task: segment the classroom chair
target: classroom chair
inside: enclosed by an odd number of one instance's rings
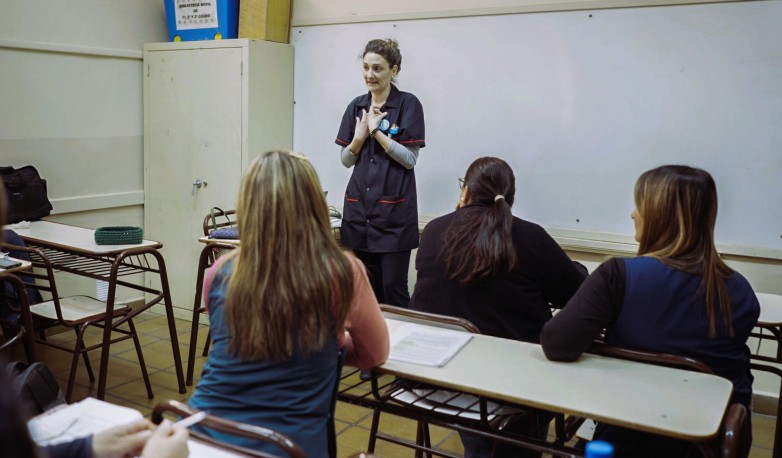
[[[29,305],[29,313],[36,319],[35,328],[39,335],[37,342],[73,354],[66,392],[66,401],[71,402],[79,357],[82,357],[90,382],[94,382],[95,378],[87,352],[97,349],[108,353],[111,344],[129,339],[133,339],[149,400],[154,398],[143,356],[142,350],[133,321],[130,317],[132,309],[126,305],[117,306],[112,310],[107,310],[107,304],[92,297],[81,295],[76,296],[60,297],[58,293],[52,263],[41,249],[17,246],[0,243],[0,247],[22,251],[29,255],[34,269],[25,276],[24,286],[28,289],[34,289],[48,294],[51,298],[42,302]],[[106,326],[110,326],[112,331],[122,335],[112,339],[104,345],[103,341],[89,346],[84,345],[84,333],[92,325],[102,329]],[[60,326],[73,329],[76,335],[76,340],[72,347],[46,340],[45,329]],[[108,367],[101,367],[99,377],[103,380],[107,375]],[[128,330],[120,326],[127,324]]]
[[[292,458],[307,458],[300,446],[286,436],[270,429],[230,420],[212,415],[208,415],[199,424],[217,431],[237,436],[275,445]],[[165,412],[180,417],[186,417],[194,414],[198,411],[178,401],[170,400],[156,404],[151,417],[153,423],[158,424],[162,422]],[[238,446],[217,440],[201,433],[190,431],[191,437],[214,446],[243,456],[269,458],[277,456]]]

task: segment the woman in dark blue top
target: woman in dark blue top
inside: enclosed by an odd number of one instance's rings
[[[369,92],[357,97],[349,104],[343,116],[335,142],[342,147],[341,158],[344,167],[354,167],[345,193],[342,224],[340,229],[341,243],[352,250],[367,268],[373,289],[379,302],[406,307],[410,299],[407,280],[411,250],[418,246],[418,221],[416,184],[414,168],[420,148],[425,147],[425,129],[422,105],[414,95],[400,90],[392,84],[401,68],[401,55],[396,41],[375,39],[367,44],[362,55],[364,80]]]
[[[615,346],[687,356],[705,363],[717,374],[732,381],[734,388],[732,400],[750,408],[753,378],[750,372],[750,353],[746,343],[750,332],[757,322],[760,310],[758,301],[748,281],[724,263],[716,250],[713,236],[717,213],[717,196],[715,182],[706,171],[686,166],[667,165],[647,171],[639,178],[635,188],[635,209],[632,214],[639,244],[638,257],[627,259],[613,259],[600,266],[583,284],[561,312],[545,325],[541,334],[542,349],[550,360],[575,361],[605,329],[605,342]],[[669,457],[688,456],[691,445],[685,442],[598,423],[594,438],[614,443],[617,457]],[[748,420],[746,448],[747,454],[751,443],[751,428]]]

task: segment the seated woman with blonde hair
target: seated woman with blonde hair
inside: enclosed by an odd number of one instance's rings
[[[328,457],[333,421],[332,415],[339,374],[339,353],[343,351],[345,364],[361,368],[369,368],[384,363],[389,351],[388,330],[362,265],[355,257],[339,247],[332,233],[326,201],[316,172],[305,156],[285,151],[268,151],[250,164],[241,182],[237,211],[241,247],[219,259],[207,274],[204,295],[209,314],[213,343],[200,380],[188,404],[217,416],[268,428],[286,435],[302,447],[308,457]],[[280,453],[275,447],[199,429],[222,440],[269,453]]]
[[[717,193],[714,179],[705,170],[681,165],[666,165],[644,172],[635,184],[635,208],[631,216],[635,223],[635,238],[639,242],[638,257],[610,260],[604,263],[588,278],[562,311],[544,326],[541,336],[542,349],[550,360],[575,361],[605,329],[605,342],[614,346],[686,356],[706,364],[718,375],[732,381],[734,387],[732,401],[751,407],[753,378],[750,372],[750,352],[746,342],[759,317],[759,303],[748,281],[724,263],[715,247],[714,232],[717,215]],[[594,438],[614,443],[616,457],[690,457],[691,445],[682,441],[598,423]],[[748,420],[744,435],[747,455],[751,442],[751,427]]]

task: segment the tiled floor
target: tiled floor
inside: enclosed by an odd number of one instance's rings
[[[110,402],[134,408],[149,416],[155,404],[161,400],[172,399],[186,401],[194,389],[190,386],[185,394],[178,393],[171,348],[165,316],[145,311],[135,320],[155,397],[151,400],[147,398],[135,350],[131,339],[112,346],[106,400]],[[338,450],[338,457],[347,457],[356,452],[366,450],[371,420],[371,410],[339,402],[337,406],[336,423]],[[774,418],[754,413],[752,420],[754,440],[750,458],[771,457],[771,449],[773,444]],[[70,364],[70,354],[44,346],[38,346],[39,356],[55,373],[64,392],[66,387]],[[383,413],[379,429],[389,434],[411,440],[415,438],[415,424],[409,420]],[[431,427],[432,441],[437,447],[451,452],[462,453],[462,448],[458,436],[451,431],[436,427]],[[96,394],[97,382],[90,384],[82,361],[80,363],[72,402]],[[413,457],[412,450],[379,440],[375,453],[381,457]],[[183,364],[186,364],[190,331],[190,321],[177,320],[178,335]],[[49,339],[72,343],[75,337],[73,331],[54,335]],[[94,328],[87,332],[87,344],[98,342],[102,335],[100,329]],[[97,376],[100,355],[98,351],[93,351],[90,358]],[[206,328],[202,327],[199,333],[199,356],[206,334]],[[205,358],[199,357],[196,364],[195,379],[199,376]]]

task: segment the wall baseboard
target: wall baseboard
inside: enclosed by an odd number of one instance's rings
[[[776,416],[777,414],[778,403],[779,397],[771,394],[763,393],[753,393],[753,413],[757,413],[772,416]]]
[[[53,207],[52,215],[114,208],[144,204],[144,190],[133,191],[70,197],[51,199]]]

